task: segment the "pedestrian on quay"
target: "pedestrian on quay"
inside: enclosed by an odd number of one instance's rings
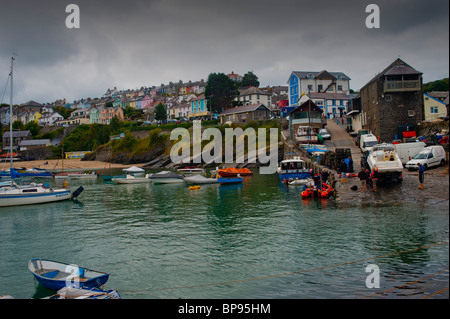
[[[353,161],[350,155],[349,154],[348,158],[347,158],[344,160],[347,166],[347,173],[353,173]]]
[[[341,183],[347,182],[347,165],[344,160],[341,164],[340,167],[341,179]]]
[[[418,188],[422,190],[424,189],[423,186],[424,181],[424,177],[425,167],[420,163],[418,163],[418,173],[420,186]]]
[[[324,168],[322,171],[321,175],[322,183],[327,183],[328,181],[329,174],[327,170]]]
[[[358,178],[360,179],[361,191],[362,192],[366,192],[367,186],[367,177],[368,177],[365,169],[363,168],[361,168],[361,170],[358,174]]]
[[[378,172],[378,168],[376,167],[373,168],[375,169],[371,172],[370,176],[371,182],[372,180],[373,190],[375,192],[377,192],[377,184],[379,176]]]

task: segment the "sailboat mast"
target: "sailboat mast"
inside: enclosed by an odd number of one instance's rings
[[[13,164],[13,127],[12,123],[13,117],[13,67],[14,57],[12,57],[11,60],[11,64],[10,79],[11,83],[10,88],[10,113],[9,111],[10,118],[9,123],[10,121],[10,171],[12,174]]]

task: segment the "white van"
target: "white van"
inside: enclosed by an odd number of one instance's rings
[[[412,170],[418,169],[417,163],[424,165],[425,169],[429,168],[429,167],[441,165],[445,165],[446,159],[446,155],[445,151],[443,147],[439,145],[432,146],[426,147],[411,160],[405,164],[405,168]]]
[[[378,144],[378,141],[375,135],[371,134],[365,134],[360,136],[360,148],[363,153],[372,149],[372,147]]]
[[[426,147],[426,143],[418,141],[418,142],[403,143],[395,144],[394,143],[394,147],[403,165],[407,163],[408,161],[412,159]]]

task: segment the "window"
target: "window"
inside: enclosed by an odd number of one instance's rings
[[[413,116],[415,115],[415,110],[408,110],[408,116],[412,117]]]
[[[318,85],[318,90],[319,92],[322,91],[323,87],[323,85]]]
[[[338,91],[342,91],[343,90],[342,85],[338,85]]]
[[[386,101],[391,101],[392,100],[392,96],[390,95],[386,95],[385,98]]]
[[[311,91],[313,90],[313,85],[308,85],[308,90]]]
[[[431,106],[430,109],[430,113],[434,114],[438,113],[438,107],[436,106]]]

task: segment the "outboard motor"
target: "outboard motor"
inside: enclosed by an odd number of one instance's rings
[[[72,199],[76,199],[82,192],[84,190],[83,186],[81,186],[75,190],[72,194]]]

